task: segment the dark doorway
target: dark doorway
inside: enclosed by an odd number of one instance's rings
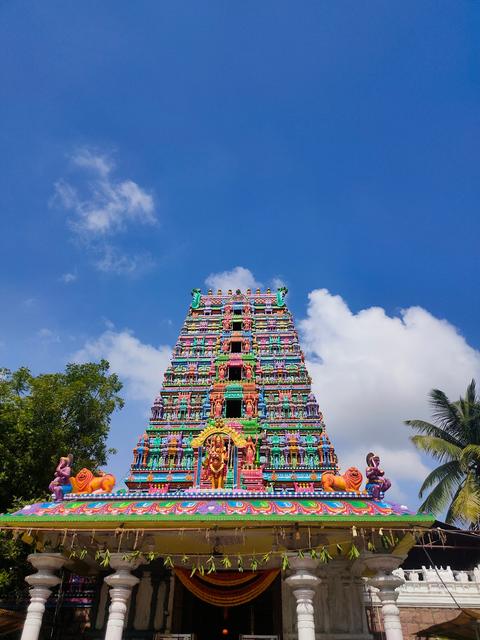
[[[228,379],[231,381],[238,381],[242,379],[242,368],[238,366],[230,366],[228,372]]]
[[[206,603],[197,598],[192,594],[176,580],[173,628],[173,633],[195,633],[197,640],[238,640],[239,635],[282,635],[281,600],[281,589],[280,580],[278,577],[272,585],[257,598],[249,603],[243,605],[227,608],[217,607]]]
[[[242,311],[242,310],[237,308],[235,309],[234,310],[234,315],[241,315]]]
[[[232,330],[235,331],[242,331],[242,322],[240,321],[233,321],[232,324]]]
[[[242,418],[242,399],[226,399],[226,418]]]
[[[242,349],[242,343],[239,341],[232,341],[231,344],[231,353],[241,353]]]

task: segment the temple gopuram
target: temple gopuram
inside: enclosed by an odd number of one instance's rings
[[[16,513],[0,516],[0,528],[31,543],[34,551],[28,558],[36,572],[27,577],[31,598],[21,634],[21,639],[56,638],[191,640],[370,640],[383,634],[389,640],[404,638],[397,597],[406,579],[399,566],[433,523],[432,516],[412,513],[405,506],[390,503],[383,498],[390,485],[376,454],[367,448],[357,467],[342,469],[315,397],[291,314],[286,305],[286,287],[274,291],[193,291],[188,312],[145,429],[135,445],[124,488],[115,491],[113,475],[75,469],[75,451],[64,453],[50,486],[52,501],[27,506]]]

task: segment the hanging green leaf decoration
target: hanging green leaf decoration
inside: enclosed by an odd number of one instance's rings
[[[367,550],[374,553],[376,552],[376,548],[374,542],[371,540],[369,540],[367,544]]]
[[[111,555],[109,550],[107,548],[106,550],[102,552],[102,558],[100,562],[100,565],[103,567],[108,567],[110,564],[110,559]]]
[[[328,563],[332,558],[331,554],[329,552],[327,547],[326,546],[322,546],[319,553],[319,558],[322,563]]]
[[[173,568],[174,566],[172,559],[170,555],[168,555],[164,557],[163,562],[164,566],[168,568]]]
[[[77,558],[77,551],[74,549],[70,551],[69,555],[69,559],[73,559]]]
[[[189,559],[189,556],[185,554],[184,554],[181,559],[181,563],[184,564],[188,563]]]
[[[254,555],[251,559],[250,563],[250,567],[252,571],[256,571],[258,567],[258,561],[256,557]]]
[[[360,555],[360,553],[358,549],[355,545],[353,542],[348,552],[348,559],[353,560],[357,559]]]
[[[391,546],[390,540],[388,536],[384,534],[384,535],[381,536],[381,540],[383,547],[387,550],[389,550],[390,549],[392,545]]]
[[[155,552],[151,551],[144,553],[144,556],[147,561],[148,562],[152,562],[156,559],[157,555]]]
[[[318,554],[316,549],[314,548],[313,547],[310,551],[310,556],[312,559],[316,559],[318,558]]]
[[[272,552],[271,551],[266,553],[262,556],[262,563],[266,564],[267,563],[269,562],[271,555]]]
[[[243,559],[241,555],[238,555],[237,560],[237,568],[239,572],[243,572],[244,570],[243,563]]]
[[[303,550],[301,548],[299,551],[298,549],[297,556],[298,558],[303,559],[305,557],[304,554]]]
[[[336,546],[336,548],[338,555],[342,555],[343,553],[343,546],[342,548],[341,544],[337,543]]]
[[[208,568],[207,574],[210,574],[216,571],[216,567],[215,560],[213,556],[211,556],[207,559],[206,563]]]
[[[88,553],[88,549],[84,547],[85,548],[82,548],[78,555],[79,559],[84,560]]]
[[[195,566],[193,566],[192,569],[190,576],[190,578],[193,577],[197,570],[197,567]]]
[[[290,565],[288,555],[285,553],[283,553],[281,557],[282,566],[282,570],[284,571],[288,569]]]
[[[203,565],[204,564],[200,564],[198,568],[199,573],[203,576],[205,573],[205,569]]]
[[[223,567],[227,569],[232,567],[232,563],[230,559],[227,555],[224,555],[221,560],[221,565],[222,563]]]

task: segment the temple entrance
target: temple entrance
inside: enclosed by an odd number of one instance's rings
[[[262,593],[256,598],[244,604],[230,607],[214,606],[193,595],[176,577],[173,618],[173,633],[195,634],[197,640],[237,640],[242,635],[274,636],[281,637],[282,631],[281,581],[279,575],[274,582]]]

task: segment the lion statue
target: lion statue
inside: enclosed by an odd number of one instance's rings
[[[359,492],[363,478],[361,473],[356,467],[351,467],[342,475],[336,475],[332,472],[327,472],[323,473],[321,479],[322,487],[325,492],[344,491],[348,491]]]
[[[73,493],[111,493],[116,481],[115,476],[101,471],[98,472],[98,476],[96,476],[88,469],[84,468],[75,476],[70,477],[70,481]]]

